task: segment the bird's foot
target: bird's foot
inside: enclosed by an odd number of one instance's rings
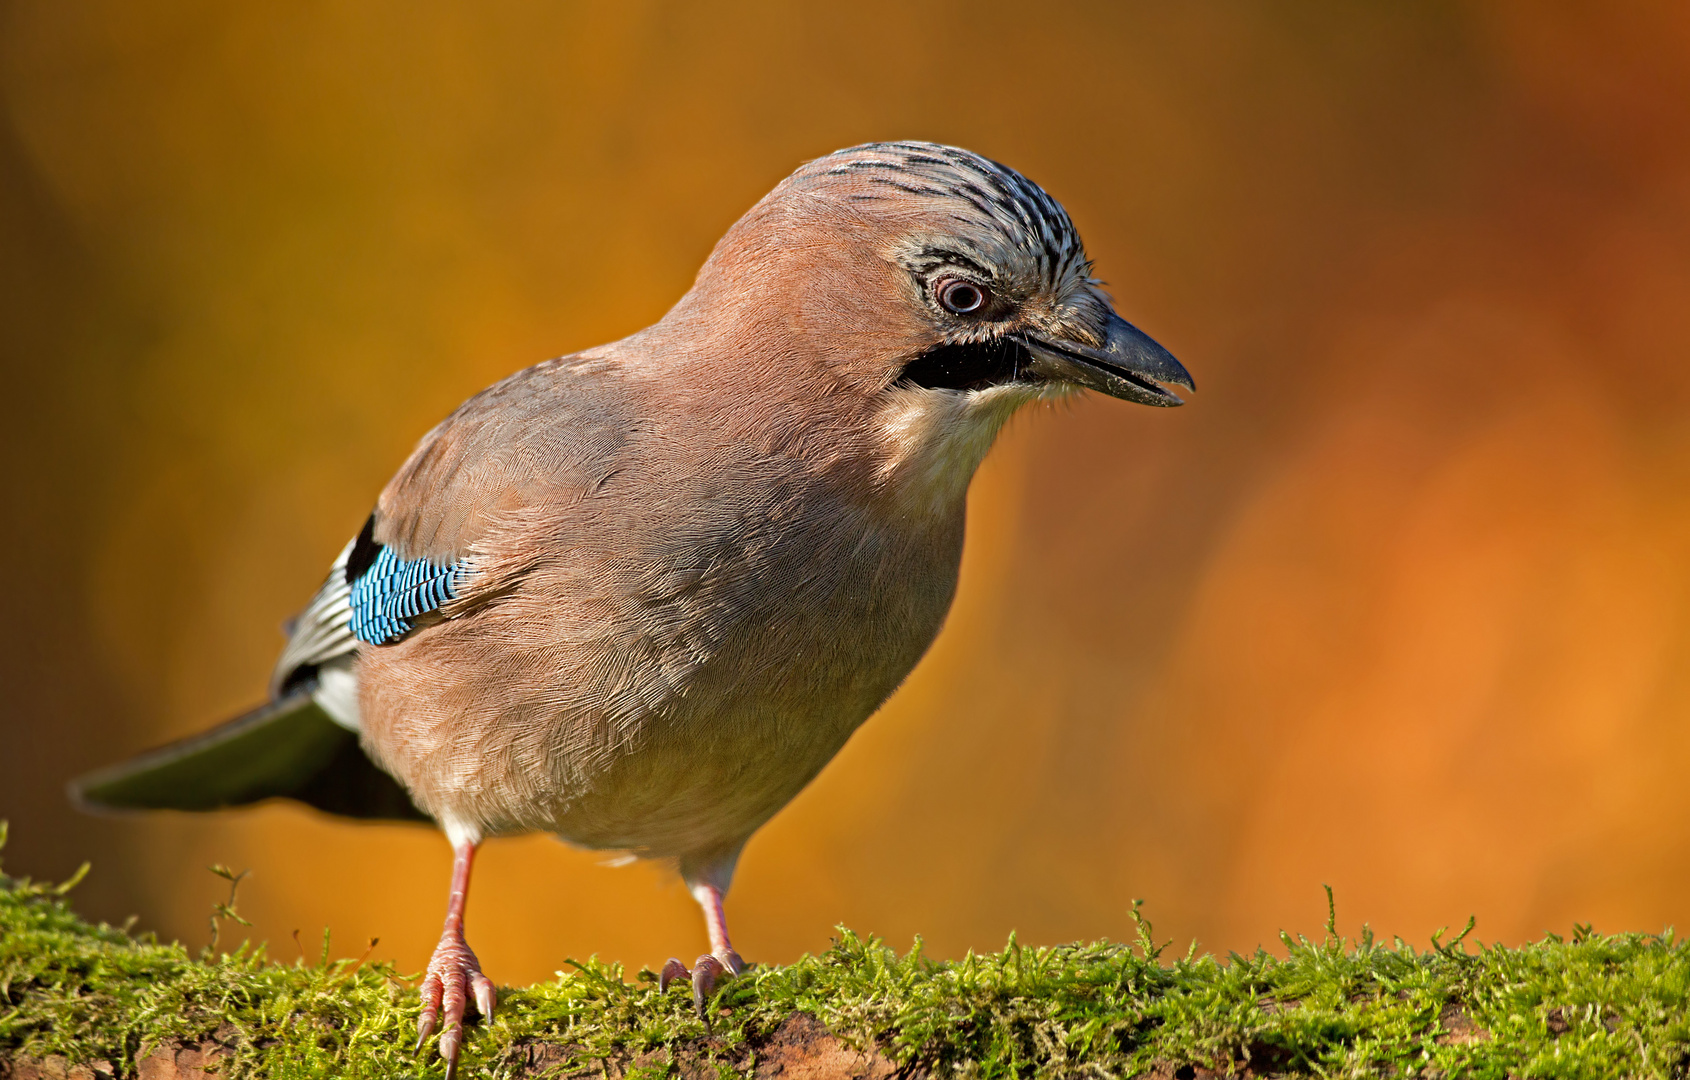
[[[448,931],[443,935],[432,956],[421,989],[423,1009],[419,1017],[416,1049],[420,1050],[435,1029],[438,1021],[443,1021],[438,1043],[439,1054],[446,1063],[446,1080],[454,1080],[459,1050],[463,1039],[463,1018],[468,997],[472,992],[477,1008],[485,1021],[492,1018],[496,1001],[495,986],[481,971],[476,957],[461,934]]]
[[[659,989],[662,993],[672,981],[690,978],[694,1005],[700,1018],[709,1026],[706,1002],[723,978],[740,974],[747,966],[735,951],[728,947],[721,955],[708,953],[698,957],[690,971],[678,958],[672,958],[667,961],[659,975]]]

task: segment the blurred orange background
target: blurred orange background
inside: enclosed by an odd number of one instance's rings
[[[59,878],[92,858],[79,906],[199,945],[222,886],[206,864],[252,868],[239,907],[280,958],[332,926],[340,955],[376,950],[416,970],[438,934],[449,864],[445,842],[427,829],[344,824],[286,804],[211,816],[81,817],[61,796],[69,776],[219,720],[259,701],[281,634],[416,438],[467,395],[517,367],[627,334],[662,315],[727,225],[801,160],[868,139],[925,138],[967,145],[1024,171],[1067,205],[1122,310],[1186,362],[1202,388],[1185,409],[1162,412],[1102,399],[1018,417],[977,479],[962,587],[950,625],[906,687],[749,847],[728,906],[742,953],[769,962],[824,948],[836,922],[948,956],[1004,942],[1130,936],[1129,901],[1143,896],[1160,935],[1221,952],[1320,927],[1330,882],[1341,922],[1419,941],[1476,913],[1480,937],[1515,942],[1582,921],[1641,930],[1690,921],[1690,19],[1681,4],[802,4],[63,3],[26,0],[0,14],[0,345],[7,391],[4,620],[0,622],[0,815],[12,820],[7,872]],[[645,966],[704,947],[701,920],[673,876],[531,837],[490,843],[477,869],[470,937],[496,979],[520,984],[590,953]]]

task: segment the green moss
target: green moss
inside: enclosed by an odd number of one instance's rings
[[[727,984],[715,1002],[709,1039],[683,987],[659,995],[649,971],[629,980],[620,966],[587,960],[553,983],[502,990],[497,1019],[469,1029],[464,1076],[522,1075],[535,1042],[567,1046],[569,1072],[611,1063],[653,1076],[674,1072],[681,1061],[730,1075],[751,1071],[760,1042],[794,1012],[810,1012],[847,1041],[942,1075],[1015,1076],[1133,1075],[1159,1062],[1330,1076],[1682,1076],[1690,1059],[1690,954],[1668,934],[1597,935],[1586,928],[1524,947],[1478,946],[1462,938],[1420,952],[1400,941],[1282,938],[1285,954],[1162,959],[1142,921],[1139,942],[1031,948],[1012,941],[1004,951],[947,963],[904,954],[844,930],[831,950],[784,967],[760,968]],[[217,1039],[235,1052],[225,1074],[276,1077],[440,1076],[434,1054],[414,1055],[415,982],[385,964],[326,960],[279,965],[258,946],[193,956],[183,947],[80,921],[65,901],[68,888],[0,878],[0,1059],[20,1054],[115,1062],[131,1074],[137,1053],[166,1039]],[[1490,1037],[1449,1038],[1463,1023],[1456,1009]],[[231,902],[213,918],[235,918]]]

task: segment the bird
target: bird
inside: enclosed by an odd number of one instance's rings
[[[806,786],[909,674],[941,629],[957,588],[970,480],[1004,425],[1020,408],[1089,391],[1153,407],[1183,403],[1169,386],[1196,388],[1184,366],[1114,309],[1064,207],[1022,173],[961,147],[902,140],[858,145],[803,163],[725,232],[687,291],[658,322],[614,343],[532,365],[477,393],[420,440],[290,630],[264,706],[211,730],[73,781],[71,795],[84,809],[210,809],[284,796],[341,816],[435,822],[454,851],[446,921],[422,982],[418,1050],[438,1029],[437,1051],[454,1075],[469,1003],[491,1018],[497,994],[465,938],[464,914],[474,855],[488,837],[547,831],[577,846],[672,861],[703,913],[711,949],[690,966],[669,959],[659,981],[689,980],[700,1016],[719,982],[746,969],[729,936],[723,903],[746,840]]]

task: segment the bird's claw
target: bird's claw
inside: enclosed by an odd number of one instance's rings
[[[723,978],[740,974],[748,966],[731,947],[720,956],[708,953],[697,958],[691,970],[676,958],[668,959],[659,975],[659,991],[664,992],[672,981],[690,977],[694,1006],[700,1018],[709,1026],[706,1003]]]
[[[439,1021],[443,1021],[438,1043],[439,1054],[446,1063],[446,1080],[454,1080],[459,1052],[463,1038],[463,1019],[468,998],[472,993],[477,1009],[484,1019],[491,1020],[496,1004],[496,992],[492,983],[481,971],[477,959],[461,935],[448,934],[443,936],[431,959],[421,988],[422,1010],[417,1022],[418,1036],[415,1050],[419,1051],[434,1032]]]
[[[663,966],[658,979],[660,993],[666,992],[668,985],[673,981],[690,977],[690,973],[687,967],[677,958],[670,958]]]

